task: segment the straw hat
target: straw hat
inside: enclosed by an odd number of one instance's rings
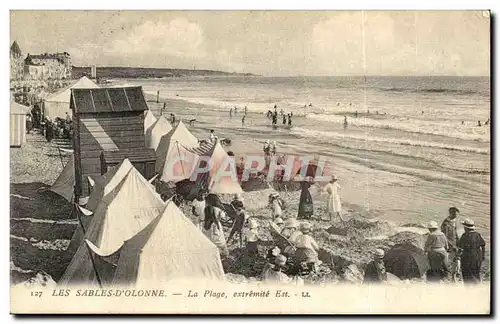
[[[376,249],[374,253],[374,257],[380,259],[384,258],[385,254],[384,250],[380,249]]]
[[[474,221],[470,219],[466,219],[466,220],[460,223],[464,225],[464,227],[471,229],[474,229],[475,227]]]
[[[339,179],[335,176],[337,175],[332,175],[331,178],[331,180],[333,180],[337,181]]]
[[[281,251],[279,247],[275,246],[271,251],[271,254],[276,257],[277,256],[281,254]]]
[[[454,207],[450,207],[449,210],[449,212],[456,213],[460,213],[459,209],[453,206]]]
[[[310,232],[312,228],[312,226],[309,222],[305,222],[301,224],[301,229],[304,233],[306,232]]]
[[[281,217],[277,217],[274,221],[274,223],[278,225],[283,224],[284,224],[284,222],[282,218]]]
[[[287,259],[284,255],[280,254],[275,258],[275,263],[280,266],[284,266],[286,263]]]
[[[285,225],[284,223],[285,228],[298,228],[300,224],[299,223],[295,218],[290,218],[285,221]]]
[[[250,229],[253,229],[258,227],[258,224],[256,220],[251,219],[248,221],[248,225]]]
[[[438,225],[436,221],[430,221],[427,226],[428,229],[437,229],[438,227]]]

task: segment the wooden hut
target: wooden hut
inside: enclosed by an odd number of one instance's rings
[[[148,109],[141,87],[112,87],[114,88],[71,89],[70,107],[72,111],[74,131],[75,185],[75,194],[77,198],[88,197],[89,193],[88,183],[85,179],[89,176],[95,179],[110,167],[115,165],[117,158],[121,159],[128,158],[137,169],[147,178],[151,178],[154,174],[148,174],[149,170],[154,169],[155,157],[154,150],[145,148],[144,121],[144,111]],[[144,164],[154,165],[148,168]]]
[[[26,141],[26,115],[29,113],[30,109],[29,107],[19,104],[11,100],[10,107],[10,147],[21,147]]]

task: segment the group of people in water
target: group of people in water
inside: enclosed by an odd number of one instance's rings
[[[290,113],[286,114],[282,108],[279,113],[279,114],[282,118],[282,124],[285,125],[292,126],[292,122],[293,112],[288,112]],[[277,126],[278,122],[278,116],[277,105],[274,105],[274,111],[270,110],[268,110],[267,115],[266,113],[267,118],[271,120],[273,126]]]

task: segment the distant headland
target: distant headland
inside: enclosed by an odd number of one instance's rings
[[[157,68],[122,67],[97,67],[96,71],[98,78],[125,78],[129,79],[138,78],[160,78],[175,77],[198,76],[257,76],[256,74],[246,73],[235,73],[211,70],[185,69]],[[72,77],[75,79],[85,76],[91,76],[91,67],[82,67],[72,66]]]

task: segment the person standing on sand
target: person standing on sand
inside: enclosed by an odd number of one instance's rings
[[[233,110],[231,107],[230,112],[230,117],[231,119],[233,114]]]
[[[201,191],[197,196],[192,202],[192,212],[194,216],[198,219],[198,221],[197,225],[200,230],[202,229],[204,221],[204,210],[206,206],[205,199],[205,194]]]
[[[263,150],[265,157],[266,166],[267,168],[270,164],[270,152],[271,148],[270,145],[270,141],[268,140],[267,139],[263,146]]]
[[[449,216],[442,222],[441,227],[441,231],[446,237],[448,241],[449,249],[450,252],[455,252],[457,248],[458,236],[456,227],[457,215],[459,212],[458,208],[454,207],[449,207]]]
[[[285,125],[286,125],[287,119],[287,115],[285,114],[283,114],[282,119],[282,124]]]
[[[299,202],[298,219],[310,219],[313,214],[314,210],[312,197],[309,190],[311,183],[308,181],[302,181],[301,184],[301,193]]]
[[[215,206],[215,201],[207,200],[207,204],[204,210],[204,223],[202,229],[202,231],[205,235],[208,238],[218,247],[220,254],[222,258],[228,256],[228,251],[226,243],[224,236],[223,228],[220,221],[224,212],[219,208]]]
[[[213,143],[215,142],[215,137],[214,130],[212,129],[210,130],[209,141]]]
[[[290,126],[291,128],[292,124],[292,115],[291,112],[288,116],[288,126]]]
[[[476,126],[481,127],[482,126],[481,123],[481,121],[478,121],[478,125]]]
[[[327,199],[327,210],[330,217],[330,221],[333,221],[333,215],[337,216],[343,221],[342,215],[340,195],[339,196],[340,187],[338,183],[338,179],[333,175],[331,178],[330,183],[325,186],[324,191],[328,194]]]
[[[474,221],[468,219],[463,222],[465,232],[461,237],[458,243],[458,247],[462,250],[461,262],[462,270],[462,276],[464,283],[469,284],[481,283],[480,274],[481,264],[485,259],[485,242],[481,235],[475,231]]]
[[[347,118],[348,117],[344,116],[344,129],[347,129],[348,125]]]
[[[235,105],[234,110],[234,115],[238,114],[237,113],[237,108]]]
[[[244,113],[246,116],[247,112],[247,106],[245,106],[244,109]]]
[[[246,115],[243,115],[242,118],[241,122],[242,120],[242,127],[245,126],[245,121]]]
[[[425,244],[425,252],[427,252],[428,259],[430,267],[427,273],[427,281],[431,282],[434,281],[440,281],[448,277],[448,241],[445,235],[439,230],[437,222],[431,220],[428,225],[429,235]]]
[[[32,120],[31,113],[28,113],[26,116],[26,130],[27,134],[29,134],[32,128],[33,122],[32,124]]]

